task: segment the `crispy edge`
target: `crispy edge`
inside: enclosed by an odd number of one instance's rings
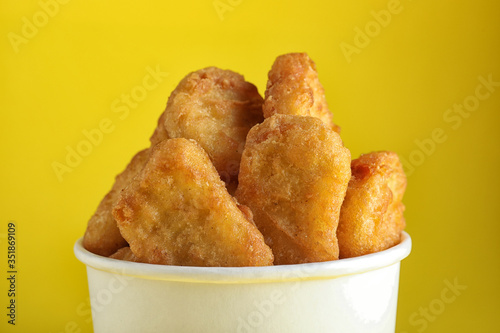
[[[135,262],[141,262],[134,254],[128,245],[119,249],[116,252],[109,256],[109,258],[120,260]]]
[[[169,137],[164,125],[166,116],[165,110],[160,116],[157,122],[157,126],[154,131],[151,137],[150,138],[151,146],[154,146],[160,142],[169,138]]]
[[[240,205],[230,196],[205,151],[193,140],[179,138],[162,141],[154,147],[150,160],[135,180],[123,191],[120,199],[113,209],[113,214],[122,233],[129,243],[132,251],[141,261],[156,264],[200,266],[257,266],[272,265],[273,257],[271,249],[265,244],[263,236],[251,220],[251,212],[245,207]],[[190,213],[199,210],[201,215],[210,214],[204,221],[181,221],[181,228],[170,230],[169,223],[179,223],[173,215],[196,216]],[[201,208],[189,201],[192,192],[186,192],[197,181],[204,197],[197,198],[196,204],[202,204]],[[221,239],[217,242],[209,243],[220,236],[220,232],[212,235],[205,230],[199,231],[198,227],[210,227],[210,233],[225,229],[221,235],[231,235],[228,231],[235,230],[234,239]],[[169,209],[181,210],[177,212],[168,213]],[[194,183],[185,185],[187,180]],[[236,237],[243,233],[241,240]],[[179,178],[180,186],[174,178]],[[159,196],[161,200],[156,200],[154,196]],[[188,200],[187,206],[182,202]],[[155,191],[161,191],[160,196]]]
[[[263,121],[262,107],[263,101],[255,85],[246,81],[243,76],[235,72],[214,67],[207,67],[186,75],[171,94],[168,100],[166,108],[160,117],[158,125],[151,139],[153,145],[167,138],[184,138],[196,140],[207,152],[215,166],[221,178],[225,182],[229,191],[232,195],[236,188],[240,161],[247,133],[254,125]],[[207,119],[191,123],[193,116]]]
[[[344,202],[342,206],[339,226],[337,231],[340,253],[340,258],[349,258],[385,250],[399,243],[401,238],[401,232],[405,229],[404,208],[402,200],[406,188],[407,182],[402,166],[396,153],[388,151],[381,151],[362,155],[351,162],[352,175]]]
[[[333,123],[333,116],[328,107],[325,96],[323,87],[319,80],[315,64],[306,53],[289,53],[277,57],[274,62],[271,69],[268,74],[268,79],[263,108],[264,117],[267,118],[277,113],[282,114],[292,114],[296,115],[317,117],[336,132],[340,134],[340,127]]]
[[[116,178],[111,190],[107,193],[98,206],[95,212],[88,222],[86,230],[83,239],[83,244],[84,248],[93,253],[104,256],[109,256],[121,248],[128,244],[122,236],[112,215],[112,208],[119,198],[120,191],[128,185],[136,174],[140,171],[145,164],[149,156],[149,150],[145,149],[137,153],[132,159],[125,169]]]
[[[336,232],[340,209],[350,176],[350,151],[343,146],[340,136],[316,118],[276,114],[253,128],[249,133],[241,165],[239,183],[236,195],[238,201],[250,207],[254,215],[255,222],[263,234],[267,243],[273,250],[276,265],[323,261],[339,259]],[[311,170],[308,156],[314,159],[316,168]],[[290,177],[297,170],[303,170],[298,176]],[[283,155],[286,161],[285,165],[278,163]],[[335,173],[328,162],[336,163]],[[294,142],[286,142],[291,139],[294,130]],[[317,162],[323,160],[323,166],[317,166]],[[331,187],[324,184],[328,180],[330,185],[335,185]],[[266,151],[266,145],[270,145],[270,151]],[[323,148],[322,153],[316,150]]]

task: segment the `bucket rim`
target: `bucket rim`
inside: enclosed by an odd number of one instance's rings
[[[357,257],[321,262],[298,264],[255,267],[204,267],[182,266],[162,265],[132,262],[104,257],[90,252],[83,247],[83,237],[79,238],[74,244],[74,253],[77,259],[88,267],[113,274],[129,276],[146,279],[198,283],[221,283],[225,284],[240,283],[261,283],[310,280],[333,279],[348,275],[359,274],[397,264],[410,254],[412,245],[411,236],[403,230],[400,243],[388,249],[378,252]]]

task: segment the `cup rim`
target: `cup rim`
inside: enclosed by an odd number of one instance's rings
[[[74,244],[74,253],[77,259],[89,267],[110,273],[147,279],[197,283],[221,283],[225,284],[240,283],[261,283],[308,280],[331,279],[349,275],[358,274],[382,268],[398,263],[410,254],[412,245],[411,236],[403,231],[400,243],[386,250],[353,258],[348,258],[332,261],[287,265],[252,267],[202,267],[162,265],[132,262],[105,257],[92,253],[84,248],[82,243],[83,237],[79,238]]]

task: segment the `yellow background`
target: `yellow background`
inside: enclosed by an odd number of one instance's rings
[[[500,294],[499,143],[500,87],[478,88],[483,97],[470,113],[451,120],[454,104],[472,103],[481,77],[500,83],[500,5],[495,1],[431,1],[427,0],[375,1],[310,1],[219,0],[219,14],[213,1],[91,1],[0,1],[0,108],[1,112],[0,215],[0,332],[92,332],[91,323],[84,309],[88,301],[85,267],[73,257],[72,245],[83,233],[88,219],[132,154],[146,146],[170,92],[187,72],[212,65],[240,72],[264,93],[267,73],[276,55],[294,51],[307,51],[316,63],[335,121],[342,126],[342,138],[354,157],[373,150],[392,150],[408,161],[408,189],[405,197],[407,229],[414,241],[413,253],[402,264],[397,332],[497,332]],[[8,221],[16,221],[18,245],[17,326],[7,325],[6,234]],[[110,119],[112,128],[70,172],[62,173],[60,181],[53,168],[54,162],[65,163],[68,146],[74,149],[86,139],[84,132],[97,128],[103,119]],[[126,116],[113,110],[122,94],[138,93],[148,69],[167,73]],[[391,7],[395,13],[383,25],[376,23],[374,14]],[[449,283],[461,285],[452,301],[447,290]],[[354,47],[362,45],[346,57],[341,47],[348,44]],[[356,31],[369,29],[368,42]],[[36,31],[23,26],[37,23]]]

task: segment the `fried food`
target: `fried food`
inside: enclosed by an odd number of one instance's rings
[[[319,80],[315,64],[306,53],[289,53],[277,57],[271,69],[268,74],[268,79],[263,108],[264,117],[267,118],[275,114],[288,114],[317,117],[339,134],[341,128],[334,124],[332,118],[332,114],[327,105],[323,87]]]
[[[188,74],[179,84],[169,98],[166,109],[160,118],[160,123],[151,140],[153,145],[166,138],[181,138],[194,139],[206,150],[219,174],[225,182],[230,193],[234,193],[237,185],[237,178],[241,156],[244,146],[246,136],[251,127],[263,120],[262,109],[263,100],[254,85],[245,81],[243,76],[234,72],[213,67],[210,67]]]
[[[397,155],[388,151],[366,154],[351,162],[350,151],[345,148],[339,135],[340,129],[333,121],[315,65],[306,53],[289,53],[277,57],[268,75],[265,99],[260,96],[255,86],[233,71],[209,67],[187,74],[173,91],[150,139],[152,147],[137,154],[121,174],[90,220],[83,241],[84,248],[94,253],[118,259],[157,264],[199,266],[257,266],[317,262],[357,256],[383,250],[399,243],[405,224],[402,200],[406,185],[406,179]]]
[[[255,226],[238,207],[236,202],[227,191],[217,172],[203,148],[193,140],[179,138],[162,141],[153,148],[150,158],[145,167],[131,183],[122,192],[120,199],[113,209],[113,213],[122,234],[129,244],[132,251],[140,261],[156,264],[195,266],[263,266],[272,264],[273,258],[271,250],[265,243],[262,235]]]
[[[110,258],[121,260],[129,261],[134,262],[140,262],[138,258],[134,255],[130,248],[130,247],[127,246],[120,249],[110,256]]]
[[[317,118],[305,116],[275,114],[250,130],[240,165],[239,184],[236,193],[237,201],[251,208],[257,226],[264,236],[267,244],[272,248],[275,258],[274,264],[292,264],[333,260],[338,259],[338,249],[336,233],[340,210],[350,177],[350,151],[343,146],[340,136]]]
[[[157,126],[154,131],[153,135],[150,137],[150,141],[152,145],[153,146],[162,141],[169,138],[167,131],[166,131],[164,123],[165,123],[166,114],[167,113],[163,112],[157,122]]]
[[[404,206],[401,201],[406,188],[406,177],[396,152],[381,151],[362,155],[351,162],[352,176],[341,210],[340,220],[337,232],[340,251],[340,258],[354,257],[384,250],[399,243],[402,231],[405,227],[405,220],[403,216]]]
[[[136,154],[123,172],[116,176],[115,182],[111,189],[101,201],[96,211],[89,221],[87,227],[83,240],[83,245],[85,249],[96,254],[104,256],[109,256],[121,248],[128,244],[121,235],[115,220],[112,215],[112,207],[117,202],[121,190],[130,183],[132,179],[142,168],[146,163],[149,156],[149,150],[145,149]]]

